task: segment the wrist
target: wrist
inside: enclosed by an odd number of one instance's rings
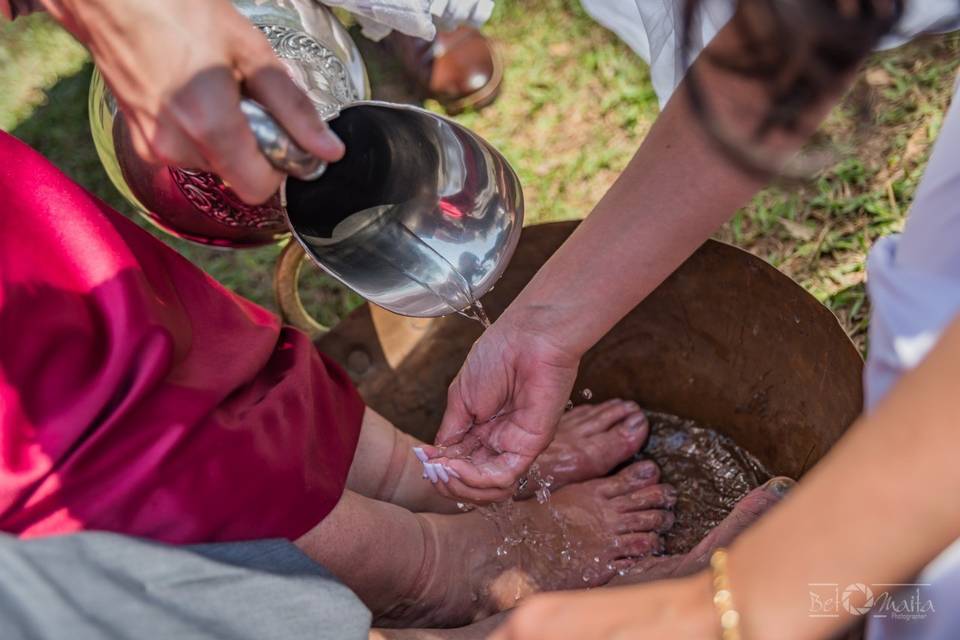
[[[713,581],[711,573],[707,570],[679,580],[682,584],[683,619],[679,623],[687,630],[687,634],[681,637],[712,638],[719,638],[721,633],[721,627],[713,600],[714,594]]]
[[[591,347],[592,343],[582,344],[571,331],[564,331],[564,327],[572,326],[568,310],[552,304],[525,304],[518,299],[507,308],[493,325],[506,334],[512,343],[520,345],[522,351],[531,351],[546,352],[551,360],[570,366],[577,366],[584,353]]]

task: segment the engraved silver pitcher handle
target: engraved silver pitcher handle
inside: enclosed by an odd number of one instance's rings
[[[255,137],[259,147],[273,167],[281,171],[302,180],[313,180],[319,178],[327,168],[327,163],[306,151],[298,145],[273,117],[259,103],[245,97],[241,102],[241,110],[245,116]]]

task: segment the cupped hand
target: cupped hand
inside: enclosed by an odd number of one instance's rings
[[[712,588],[709,574],[701,573],[688,578],[661,581],[641,586],[619,587],[538,595],[528,598],[489,636],[490,640],[538,640],[545,637],[554,640],[600,640],[641,638],[645,640],[688,640],[719,637],[720,627],[712,602]]]
[[[239,105],[242,93],[260,102],[304,149],[327,161],[337,161],[345,151],[342,144],[321,119],[309,98],[295,85],[263,35],[226,0],[41,0],[49,12],[88,48],[129,123],[136,151],[147,161],[216,172],[246,202],[254,204],[265,201],[278,189],[282,177],[260,152]]]
[[[517,482],[535,459],[550,443],[569,398],[576,376],[579,358],[556,345],[545,335],[516,326],[505,315],[488,329],[474,345],[459,373],[449,387],[447,405],[434,447],[425,447],[420,455],[439,467],[442,483],[437,484],[438,490],[448,496],[479,504],[503,500],[513,495]]]

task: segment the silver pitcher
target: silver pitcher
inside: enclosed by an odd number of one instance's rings
[[[97,150],[111,180],[137,209],[166,231],[197,242],[235,248],[268,243],[290,231],[311,258],[327,272],[371,302],[402,315],[430,317],[467,310],[494,285],[512,256],[522,227],[523,201],[519,180],[502,155],[475,134],[453,121],[417,107],[370,101],[367,77],[356,45],[329,10],[311,0],[234,0],[234,5],[264,33],[298,85],[305,90],[348,148],[343,160],[327,167],[301,150],[264,110],[246,99],[242,106],[262,150],[273,165],[289,174],[276,198],[256,208],[244,204],[213,174],[144,163],[133,151],[123,119],[98,72],[93,75],[90,98],[91,127]]]

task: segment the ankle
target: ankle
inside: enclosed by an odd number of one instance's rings
[[[393,604],[380,612],[374,611],[375,623],[387,627],[399,624],[406,626],[414,626],[418,624],[428,624],[433,621],[427,618],[440,604],[437,597],[431,593],[436,590],[440,550],[439,538],[435,523],[423,515],[413,514],[419,528],[422,541],[420,548],[422,554],[418,568],[412,578],[400,591]]]
[[[489,522],[479,514],[469,513],[457,515],[415,514],[423,537],[423,555],[417,575],[408,582],[402,596],[397,598],[394,606],[376,615],[376,623],[385,626],[453,626],[471,623],[482,613],[492,613],[487,606],[488,564],[495,535]]]
[[[455,502],[440,495],[429,482],[422,477],[422,467],[413,454],[413,448],[421,443],[411,436],[395,430],[393,446],[388,467],[383,475],[375,495],[376,499],[403,507],[414,512],[423,512],[453,514],[459,512]]]
[[[393,503],[396,496],[397,490],[406,471],[409,455],[405,455],[405,436],[393,428],[391,450],[388,462],[378,485],[374,493],[374,498],[384,502]]]

